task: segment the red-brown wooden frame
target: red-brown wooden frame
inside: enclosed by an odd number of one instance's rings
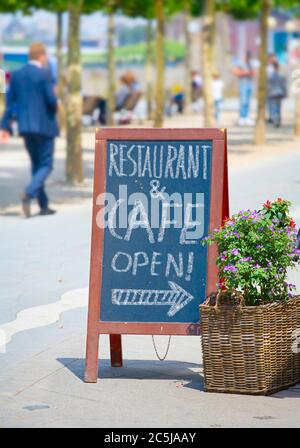
[[[227,151],[227,134],[225,129],[130,129],[108,128],[97,130],[95,151],[93,205],[91,249],[89,299],[87,338],[85,376],[85,382],[96,382],[98,377],[98,358],[99,334],[110,334],[111,365],[117,367],[122,366],[122,351],[121,334],[162,335],[200,335],[200,324],[172,323],[104,322],[99,319],[100,313],[103,251],[104,245],[104,229],[96,226],[96,217],[98,209],[96,202],[98,195],[105,192],[106,172],[106,156],[107,150],[106,145],[108,140],[135,140],[139,141],[164,140],[212,140],[212,162],[210,208],[210,221],[209,230],[219,227],[229,214]],[[214,291],[218,273],[215,261],[217,253],[216,246],[209,246],[208,251],[207,282],[206,295]]]

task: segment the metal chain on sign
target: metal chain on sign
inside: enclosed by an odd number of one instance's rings
[[[160,361],[164,361],[166,358],[168,354],[170,346],[171,338],[171,336],[169,336],[169,338],[167,348],[164,356],[162,357],[159,355],[154,338],[154,335],[152,335],[152,340],[154,349],[157,357]]]

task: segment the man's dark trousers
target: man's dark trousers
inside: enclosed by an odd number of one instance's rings
[[[48,208],[48,198],[46,194],[44,185],[47,178],[50,174],[53,168],[54,146],[54,139],[55,138],[32,133],[25,133],[23,136],[26,148],[30,157],[31,163],[32,180],[25,190],[26,195],[31,199],[36,198],[41,209],[43,210]]]

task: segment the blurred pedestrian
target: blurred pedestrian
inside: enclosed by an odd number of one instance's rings
[[[274,70],[274,65],[273,65],[277,60],[276,56],[274,53],[270,53],[269,55],[268,53],[267,66],[267,79],[271,77],[272,74],[273,76]],[[269,99],[269,97],[267,97],[267,121],[268,123],[272,123],[271,114],[271,102]]]
[[[1,121],[0,142],[6,142],[11,132],[11,124],[15,110],[19,133],[23,138],[30,159],[32,178],[30,183],[26,187],[21,199],[23,211],[26,217],[31,217],[30,207],[32,199],[37,199],[40,210],[40,215],[51,215],[56,212],[49,207],[49,202],[45,190],[45,181],[53,169],[54,147],[54,141],[59,132],[56,117],[58,103],[54,88],[47,65],[47,54],[44,45],[40,43],[33,43],[29,49],[29,64],[14,72],[11,77],[10,87],[8,92],[5,111]]]
[[[219,122],[220,118],[220,114],[221,104],[223,100],[223,97],[224,83],[220,76],[219,72],[215,71],[213,74],[212,88],[214,101],[215,113],[215,119],[217,123]]]
[[[252,62],[251,53],[247,51],[246,57],[244,62],[240,62],[237,67],[233,71],[239,80],[239,89],[240,111],[238,124],[241,126],[247,125],[252,126],[254,125],[254,121],[249,117],[250,111],[250,106],[251,100],[253,93],[253,84],[255,73]]]
[[[282,101],[287,95],[287,82],[286,78],[280,71],[280,66],[278,62],[274,60],[273,65],[274,71],[268,78],[267,92],[268,100],[270,107],[270,120],[276,128],[281,126],[281,109]]]
[[[135,96],[139,97],[141,93],[141,87],[135,76],[131,71],[127,71],[127,72],[123,74],[120,78],[120,85],[119,89],[115,92],[115,107],[116,105],[115,111],[120,111],[125,108],[127,100],[132,96]],[[107,101],[105,98],[101,98],[98,105],[100,111],[99,118],[100,123],[104,125],[106,124],[106,119]]]
[[[5,75],[6,90],[6,94],[8,92],[11,80],[11,72],[7,72],[6,70]]]
[[[198,100],[201,96],[203,83],[202,77],[200,75],[198,71],[194,70],[191,72],[192,94],[192,102],[194,102]]]
[[[179,113],[183,113],[184,105],[184,95],[183,86],[179,83],[177,82],[173,84],[172,85],[170,89],[170,110],[168,114],[170,116],[178,112]]]

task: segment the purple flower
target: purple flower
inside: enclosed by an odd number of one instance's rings
[[[253,265],[253,268],[258,269],[262,267],[258,264],[254,264],[256,265]]]
[[[230,264],[231,265],[228,265],[224,267],[224,271],[232,272],[236,272],[237,270],[237,269],[234,265]]]
[[[284,282],[287,288],[291,291],[296,289],[296,285],[290,283]]]
[[[235,237],[239,239],[240,237],[241,239],[241,235],[236,231],[233,232],[234,236],[237,236]]]
[[[240,262],[248,262],[252,260],[252,257],[248,256],[250,257],[244,257],[240,259]]]
[[[257,221],[259,217],[259,213],[255,210],[254,211],[250,213],[250,217],[255,221]]]
[[[300,250],[298,249],[296,249],[295,252],[296,255],[300,255]]]
[[[256,246],[256,249],[262,249],[263,247],[264,246],[260,244]]]
[[[230,227],[234,226],[234,222],[233,221],[229,221],[225,224]]]
[[[231,252],[232,255],[237,256],[239,253],[238,249],[234,248]]]

